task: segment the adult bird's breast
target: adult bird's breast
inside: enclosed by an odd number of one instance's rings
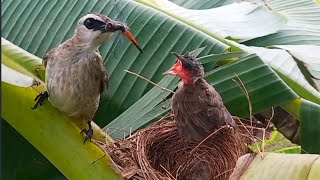
[[[58,65],[51,66],[48,63],[46,75],[47,79],[46,78],[47,89],[49,94],[49,98],[53,105],[61,111],[65,113],[69,116],[82,116],[86,118],[92,118],[98,108],[100,96],[101,76],[102,72],[100,65],[94,65],[96,60],[92,59],[92,60],[85,58],[74,63],[66,63],[62,66],[56,66]]]

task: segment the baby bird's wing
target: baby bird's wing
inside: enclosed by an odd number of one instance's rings
[[[173,108],[178,129],[181,133],[189,139],[192,139],[200,141],[212,133],[216,129],[224,124],[228,124],[233,122],[231,115],[225,107],[223,103],[222,99],[218,93],[210,84],[204,83],[195,88],[184,91],[177,92],[173,100]]]

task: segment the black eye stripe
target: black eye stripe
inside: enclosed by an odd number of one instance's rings
[[[96,30],[101,29],[102,26],[105,26],[105,23],[100,21],[93,18],[88,18],[84,21],[84,25],[85,25],[87,29],[92,29]]]

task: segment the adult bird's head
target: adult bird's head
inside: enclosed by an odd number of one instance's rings
[[[187,52],[183,55],[181,55],[175,52],[172,52],[172,55],[173,54],[178,58],[176,63],[168,70],[162,74],[168,74],[175,75],[182,79],[183,83],[186,84],[193,84],[199,79],[204,77],[204,71],[203,67],[196,59],[195,55],[191,52]]]
[[[90,46],[95,48],[97,47],[104,42],[111,36],[113,32],[117,31],[121,31],[123,35],[125,35],[142,53],[142,50],[139,45],[135,38],[131,33],[129,30],[129,28],[122,23],[121,22],[112,20],[108,17],[104,15],[96,13],[88,13],[80,19],[77,26],[75,35],[76,35],[79,40],[86,44],[90,45]]]

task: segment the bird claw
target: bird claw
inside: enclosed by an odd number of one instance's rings
[[[229,129],[233,134],[235,131],[235,130],[233,126],[229,124],[226,124],[227,129]]]
[[[89,130],[84,129],[79,133],[81,134],[85,133],[86,135],[86,136],[85,138],[83,143],[84,145],[87,140],[91,141],[93,134],[93,129],[91,128],[87,129]]]
[[[34,101],[36,101],[36,103],[32,108],[32,109],[36,109],[38,106],[38,105],[42,106],[44,100],[48,98],[49,96],[47,91],[42,91],[44,92],[40,92],[35,98]]]

